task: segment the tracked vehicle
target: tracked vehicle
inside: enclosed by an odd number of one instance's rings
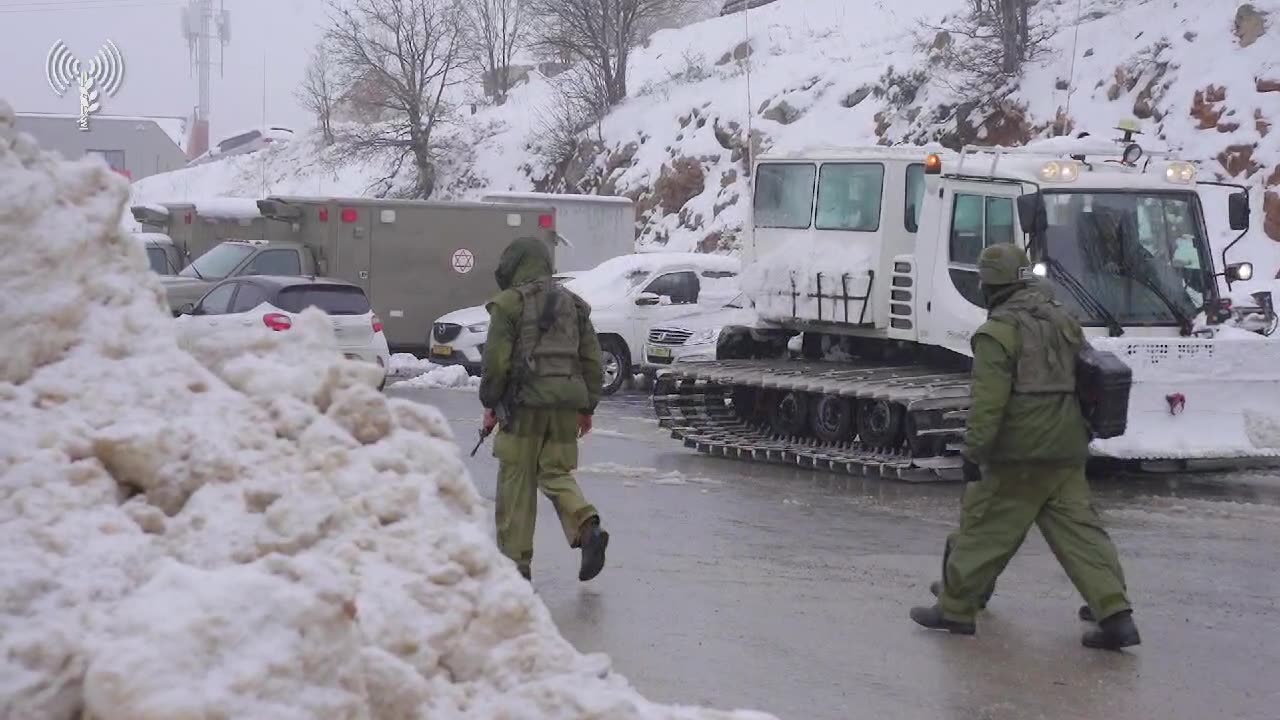
[[[1015,243],[1027,249],[1037,277],[1079,318],[1094,347],[1118,354],[1134,372],[1125,435],[1092,443],[1093,455],[1155,468],[1197,461],[1280,456],[1280,343],[1222,324],[1232,313],[1218,286],[1252,276],[1247,261],[1215,268],[1198,187],[1195,166],[1164,153],[1145,153],[1127,130],[1121,142],[1060,138],[1021,148],[965,148],[961,153],[889,148],[825,150],[760,158],[755,163],[753,204],[744,251],[743,287],[759,311],[758,323],[722,329],[715,361],[675,364],[656,379],[652,400],[659,422],[686,446],[714,455],[919,480],[956,478],[969,399],[970,335],[985,319],[975,266],[979,252],[993,243]],[[1247,189],[1230,184],[1229,213],[1232,230],[1245,232],[1250,221]]]

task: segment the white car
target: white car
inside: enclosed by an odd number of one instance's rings
[[[680,318],[720,311],[725,303],[739,294],[738,279],[741,263],[735,258],[697,253],[640,253],[613,258],[564,282],[564,286],[589,303],[603,354],[605,395],[612,394],[642,365],[644,340],[650,327]],[[448,364],[463,364],[472,372],[478,373],[488,329],[488,315],[483,306],[474,306],[443,315],[432,328],[431,360]]]
[[[306,277],[255,275],[234,277],[214,285],[198,302],[181,308],[177,319],[179,344],[189,350],[197,338],[206,337],[232,326],[262,326],[274,331],[288,331],[302,310],[314,306],[330,317],[339,349],[347,358],[377,365],[384,371],[380,388],[385,385],[390,359],[389,349],[380,319],[373,312],[367,297],[361,287],[339,280]]]
[[[650,329],[646,340],[641,370],[647,374],[652,374],[677,362],[715,361],[718,340],[723,328],[729,326],[752,326],[759,320],[753,304],[744,294],[740,294],[716,311],[679,318],[671,322],[654,326]]]

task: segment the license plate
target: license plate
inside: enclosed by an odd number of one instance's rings
[[[655,356],[655,357],[668,358],[672,357],[672,352],[670,348],[660,347],[651,347],[648,354]]]
[[[436,345],[431,348],[431,354],[435,355],[448,357],[453,354],[452,347],[447,345]]]

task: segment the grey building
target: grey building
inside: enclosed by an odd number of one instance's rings
[[[179,144],[185,122],[177,118],[155,118],[94,115],[90,116],[88,132],[78,128],[79,116],[67,114],[17,113],[16,126],[19,131],[28,133],[35,137],[43,149],[57,151],[68,159],[78,159],[88,154],[97,154],[103,157],[109,166],[134,181],[152,175],[186,167],[187,158]]]

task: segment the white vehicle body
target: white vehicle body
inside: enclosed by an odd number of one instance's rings
[[[564,286],[586,300],[592,307],[591,318],[600,339],[604,356],[606,393],[615,392],[629,375],[640,369],[645,339],[650,327],[695,314],[717,311],[740,292],[737,280],[740,264],[736,258],[692,253],[641,253],[614,258],[565,282]],[[483,306],[473,306],[449,313],[437,320],[432,335],[431,359],[438,362],[465,364],[472,372],[479,372],[488,326],[488,315]]]
[[[328,314],[338,348],[347,358],[371,364],[383,369],[383,383],[390,367],[390,353],[381,321],[369,306],[367,299],[357,286],[331,279],[272,276],[252,276],[228,279],[215,285],[197,302],[176,318],[179,346],[189,350],[198,350],[199,344],[233,328],[258,328],[264,332],[289,330],[303,310],[309,307],[317,307]],[[292,292],[315,292],[316,288],[340,288],[360,297],[362,304],[348,312],[339,312],[321,302],[302,299],[295,302],[281,301]]]
[[[556,231],[562,241],[556,244],[554,261],[557,271],[586,271],[609,259],[633,253],[635,249],[635,209],[633,200],[626,197],[545,193],[504,192],[487,194],[482,201],[550,206],[555,209]]]
[[[1163,153],[1146,153],[1126,136],[1122,143],[1060,137],[1021,148],[966,148],[961,154],[881,147],[814,150],[757,159],[742,284],[761,317],[755,328],[721,334],[715,367],[673,367],[654,392],[655,412],[677,439],[704,452],[785,461],[853,472],[948,472],[960,466],[957,451],[967,406],[970,338],[987,317],[977,279],[977,257],[983,248],[1007,242],[1026,249],[1042,281],[1080,321],[1095,348],[1116,354],[1133,371],[1125,433],[1093,442],[1094,455],[1141,462],[1280,457],[1280,343],[1224,325],[1219,277],[1245,279],[1253,273],[1246,263],[1215,269],[1194,166]],[[837,357],[853,358],[822,381],[798,377],[802,364],[782,359],[796,334],[806,363]],[[1227,203],[1233,232],[1249,227],[1247,193],[1237,186]],[[728,390],[741,423],[721,419]],[[894,370],[893,364],[911,366],[922,379]],[[763,413],[773,432],[754,431]],[[799,444],[769,439],[800,438]]]
[[[730,326],[753,327],[758,320],[758,315],[744,293],[732,300],[720,309],[681,317],[651,327],[646,338],[641,366],[641,370],[649,375],[677,363],[715,360],[718,339],[723,329]]]

